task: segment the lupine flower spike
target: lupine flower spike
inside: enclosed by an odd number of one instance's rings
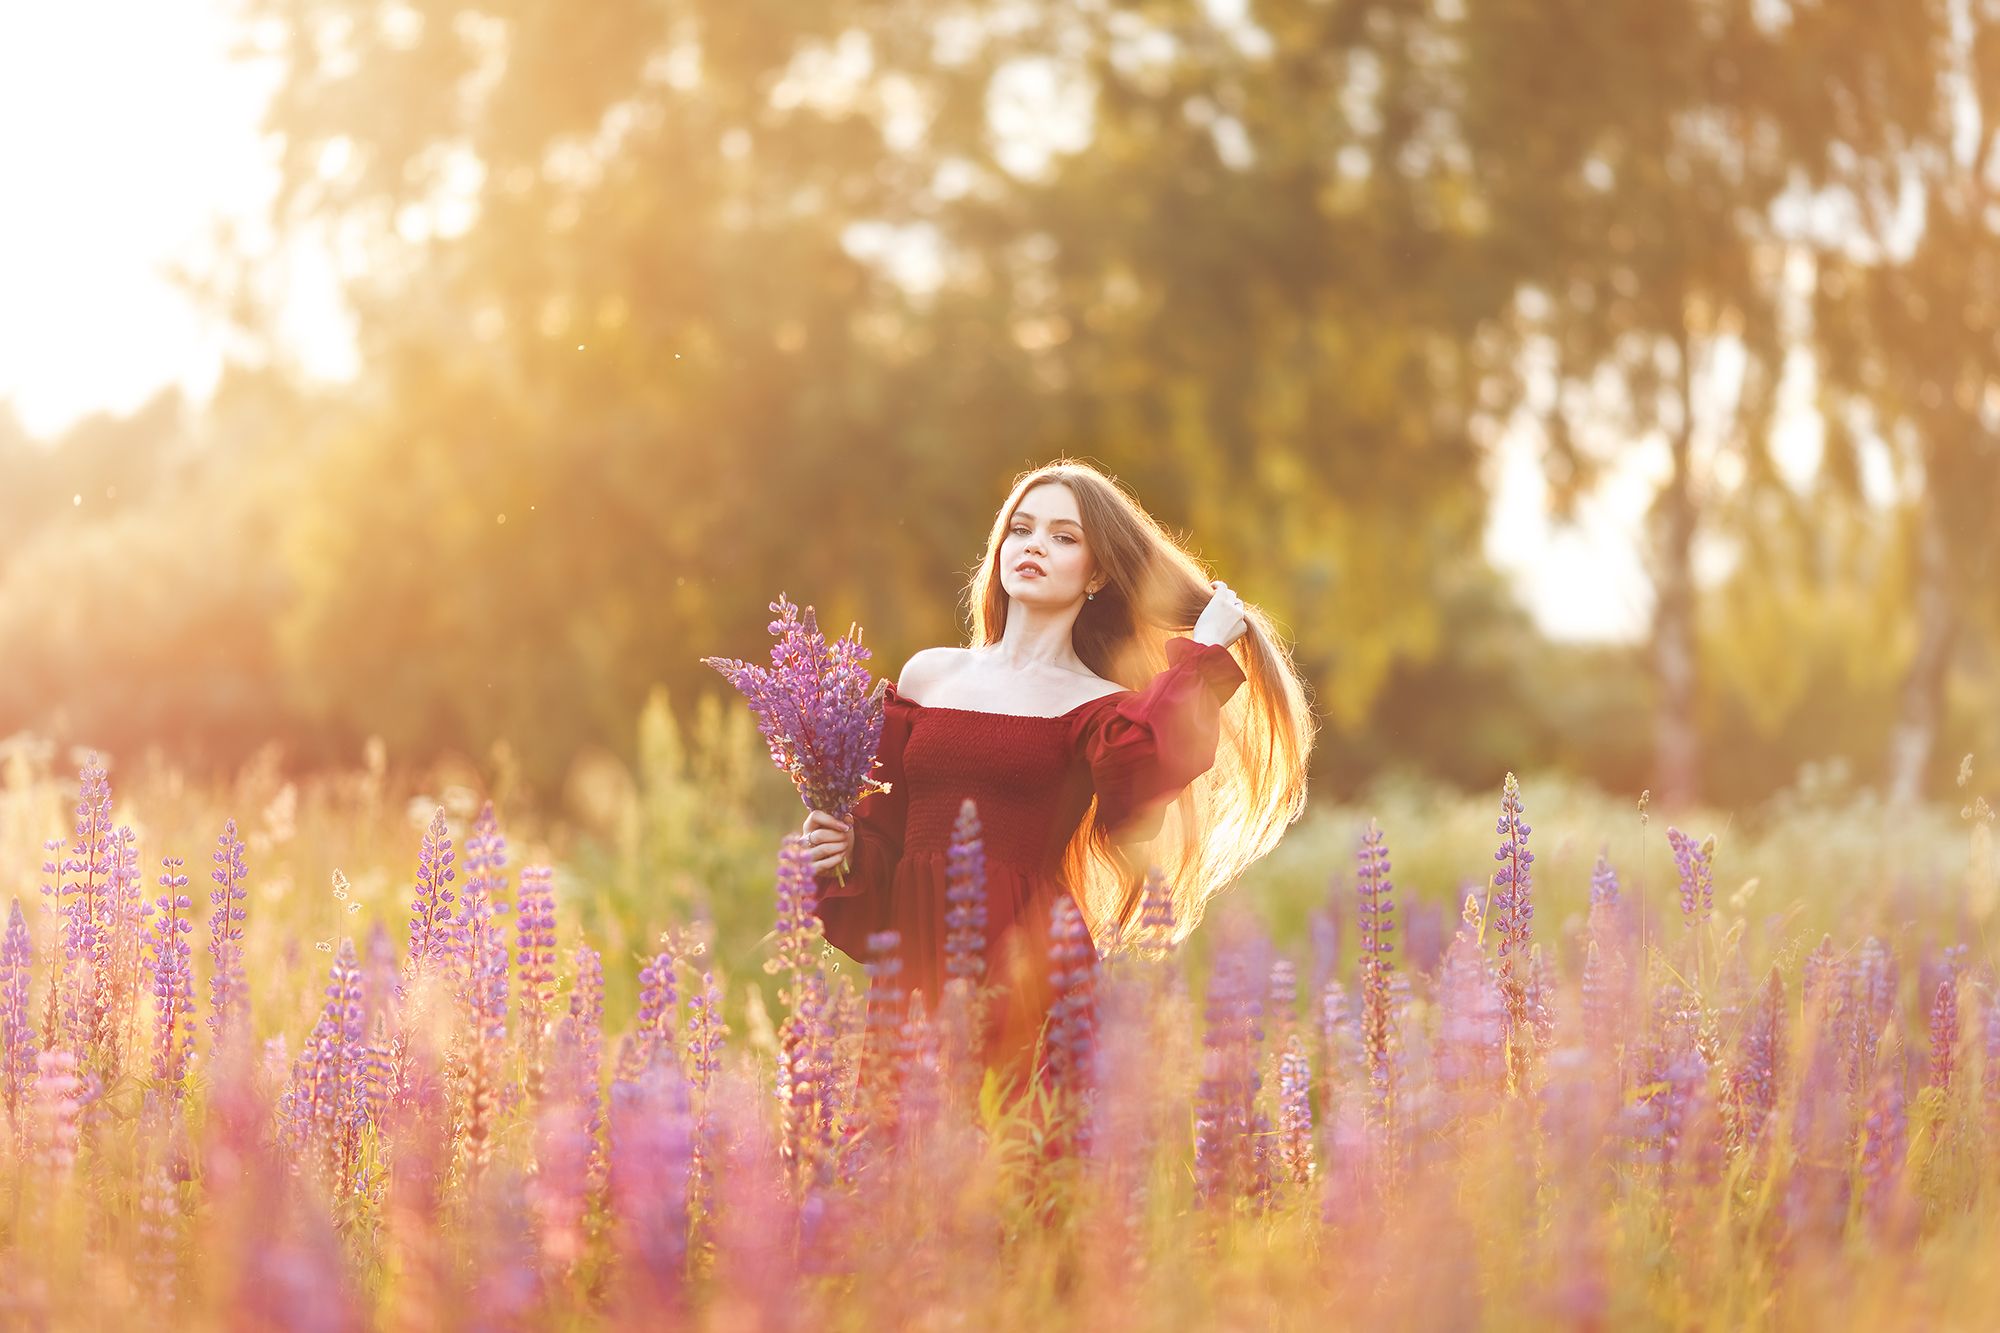
[[[865,665],[872,653],[861,644],[859,627],[851,626],[846,636],[829,644],[819,628],[813,607],[799,608],[782,595],[769,607],[779,617],[767,627],[776,638],[768,668],[730,658],[706,657],[700,660],[717,670],[749,700],[774,764],[792,779],[805,806],[844,820],[863,795],[887,786],[870,775],[876,759],[884,719],[886,681],[874,680]]]

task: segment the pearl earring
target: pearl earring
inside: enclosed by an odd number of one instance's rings
[[[1094,600],[1095,594],[1096,592],[1092,591],[1087,594],[1087,600]]]

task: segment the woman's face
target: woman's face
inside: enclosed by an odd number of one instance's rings
[[[1010,519],[1000,550],[1000,575],[1003,589],[1010,598],[1048,607],[1068,606],[1102,585],[1082,527],[1074,493],[1061,482],[1041,482],[1026,492]]]

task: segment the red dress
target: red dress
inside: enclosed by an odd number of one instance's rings
[[[1029,1050],[1053,999],[1047,946],[1053,896],[1070,893],[1059,870],[1063,851],[1096,798],[1096,819],[1113,835],[1149,832],[1166,805],[1214,762],[1221,708],[1246,678],[1228,648],[1175,637],[1166,643],[1168,666],[1140,690],[1121,690],[1053,716],[1017,715],[921,705],[888,686],[877,773],[892,789],[867,795],[854,810],[851,867],[843,885],[829,872],[818,877],[816,910],[829,942],[857,960],[866,960],[868,935],[892,928],[900,933],[903,989],[921,990],[934,1012],[944,973],[948,847],[963,799],[973,799],[980,820],[986,873],[986,981],[1004,989],[984,1041],[989,1062]]]

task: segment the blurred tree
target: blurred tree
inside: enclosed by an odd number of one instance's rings
[[[1667,803],[1693,800],[1700,778],[1695,559],[1703,503],[1735,477],[1763,467],[1785,341],[1777,311],[1782,259],[1770,212],[1801,160],[1824,152],[1825,110],[1814,98],[1814,68],[1789,31],[1805,6],[1735,0],[1619,0],[1553,4],[1484,0],[1466,9],[1467,125],[1496,222],[1494,241],[1529,280],[1495,347],[1500,419],[1537,425],[1558,508],[1588,490],[1639,445],[1662,444],[1664,473],[1653,508],[1650,560],[1655,596],[1651,641],[1656,690],[1656,793]],[[1840,7],[1883,23],[1897,22],[1887,3]]]
[[[1825,380],[1834,473],[1858,499],[1864,450],[1883,447],[1908,463],[1906,597],[1913,628],[1884,778],[1893,798],[1910,801],[1935,785],[1953,660],[1973,663],[1990,707],[2000,571],[2000,339],[2000,7],[1928,0],[1898,7],[1894,22],[1879,28],[1842,27],[1826,34],[1825,59],[1839,149],[1815,165],[1814,182],[1842,207],[1840,234],[1823,237],[1813,322]]]
[[[1462,345],[1511,284],[1480,270],[1467,163],[1450,133],[1439,22],[1425,6],[1269,5],[1254,26],[1195,4],[945,11],[907,4],[596,3],[585,22],[543,6],[443,3],[390,10],[362,0],[268,0],[294,66],[269,119],[286,143],[282,219],[359,235],[371,262],[356,286],[371,384],[286,548],[304,591],[281,633],[321,721],[431,743],[497,727],[544,773],[587,731],[617,739],[650,683],[698,680],[699,652],[752,644],[778,587],[905,650],[950,634],[947,612],[1010,473],[1061,450],[1103,462],[1291,628],[1337,722],[1359,730],[1394,671],[1443,651],[1443,579],[1477,562],[1481,505]]]

